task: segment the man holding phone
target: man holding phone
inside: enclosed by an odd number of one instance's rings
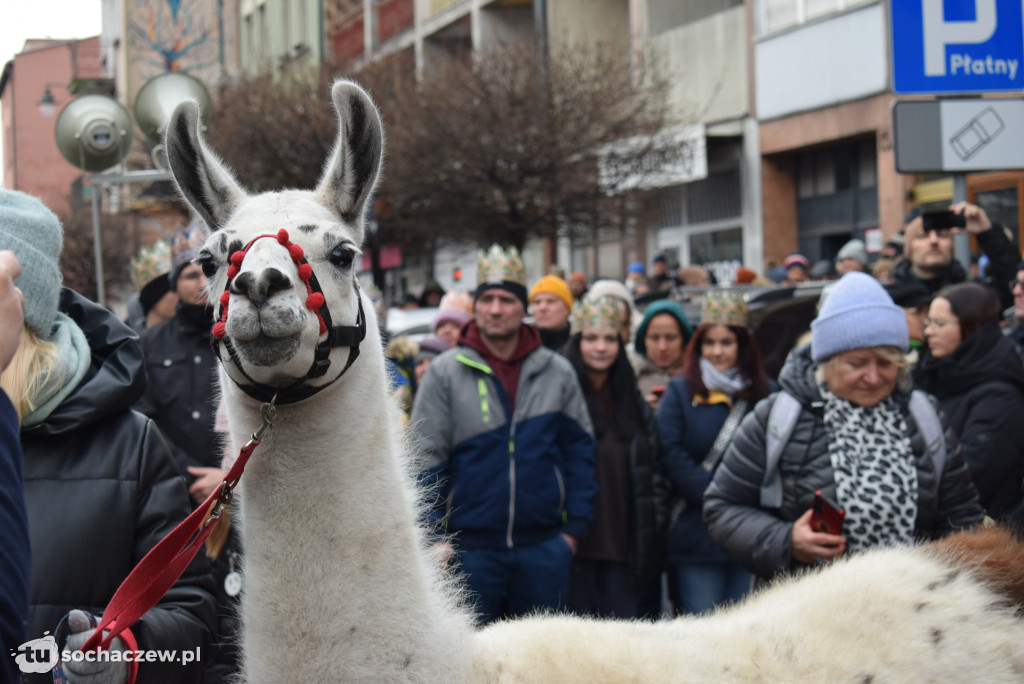
[[[915,209],[909,215],[905,226],[904,259],[893,267],[891,274],[895,282],[915,281],[923,284],[932,295],[947,285],[965,282],[969,275],[953,257],[953,233],[965,230],[974,235],[981,250],[989,259],[987,275],[979,280],[998,292],[1004,309],[1014,304],[1006,285],[1013,279],[1020,254],[1002,226],[994,226],[983,209],[966,201],[949,206],[948,211],[923,213]]]

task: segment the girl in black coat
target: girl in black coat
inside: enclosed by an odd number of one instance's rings
[[[622,304],[611,296],[587,297],[582,298],[573,315],[574,333],[562,351],[576,370],[597,438],[595,472],[599,490],[594,500],[594,519],[585,538],[580,540],[572,571],[568,608],[576,613],[629,619],[658,612],[658,588],[662,566],[668,495],[659,457],[658,435],[653,413],[641,396],[620,335]]]
[[[990,516],[1006,521],[1021,502],[1024,471],[1024,367],[1012,342],[1004,337],[999,328],[1000,303],[993,290],[978,283],[965,283],[945,288],[938,293],[930,306],[924,333],[929,346],[916,371],[915,380],[922,389],[934,394],[958,437],[981,502]]]

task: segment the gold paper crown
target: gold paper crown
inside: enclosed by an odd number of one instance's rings
[[[732,290],[718,289],[710,289],[705,292],[702,304],[701,324],[710,324],[747,327],[747,305],[741,292]]]
[[[149,247],[142,248],[136,257],[131,260],[131,273],[135,287],[139,290],[159,276],[168,274],[171,269],[171,250],[168,243],[162,240]]]
[[[209,232],[204,222],[197,218],[186,226],[180,226],[172,238],[171,245],[171,269],[175,269],[182,264],[195,258],[209,237]]]
[[[480,251],[478,255],[477,284],[495,281],[508,281],[516,283],[525,287],[526,281],[525,266],[517,249],[513,246],[509,247],[506,253],[498,244],[493,244],[487,252]]]
[[[618,331],[622,324],[622,301],[608,295],[602,295],[595,297],[586,294],[577,304],[573,312],[572,321],[572,333],[579,332],[601,327],[611,328]]]

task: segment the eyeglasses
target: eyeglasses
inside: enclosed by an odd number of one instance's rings
[[[925,318],[923,321],[924,328],[933,327],[937,329],[940,329],[952,322],[945,319],[937,319]]]
[[[1017,289],[1015,288],[1020,287],[1024,288],[1024,280],[1015,279],[1008,282],[1008,288],[1012,294]]]

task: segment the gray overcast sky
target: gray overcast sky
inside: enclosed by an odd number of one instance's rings
[[[59,39],[82,38],[98,35],[101,31],[102,17],[100,0],[0,0],[0,69],[21,49],[26,39],[35,38],[50,38]],[[2,164],[0,164],[0,184],[2,184]],[[2,155],[2,140],[0,140],[0,155]]]

